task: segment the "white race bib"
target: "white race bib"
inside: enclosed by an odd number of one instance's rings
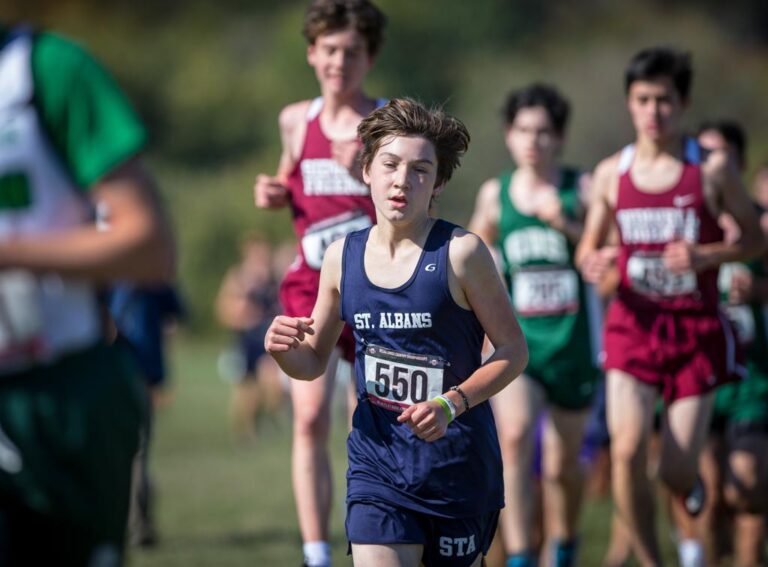
[[[569,269],[529,269],[519,271],[515,273],[512,279],[514,307],[521,316],[542,316],[576,312],[579,308],[578,281],[576,273]]]
[[[697,280],[696,275],[692,270],[679,274],[674,274],[665,267],[660,253],[647,253],[637,252],[630,256],[627,263],[627,275],[633,290],[641,294],[653,297],[673,297],[691,294],[697,290]]]
[[[318,270],[321,268],[325,252],[331,243],[351,232],[367,228],[373,224],[369,216],[358,211],[326,219],[308,228],[303,237],[301,242],[303,254],[308,267]]]
[[[726,305],[724,307],[729,320],[733,325],[738,340],[741,345],[748,345],[752,343],[755,337],[755,320],[753,311],[750,305]]]
[[[371,403],[389,410],[400,412],[412,405],[432,399],[443,392],[443,377],[445,362],[441,359],[434,356],[414,354],[395,351],[381,347],[368,345],[365,352],[365,380],[368,397]]]
[[[47,353],[44,337],[42,307],[42,292],[38,279],[28,272],[17,270],[0,272],[0,366],[4,369],[23,369],[44,358]]]

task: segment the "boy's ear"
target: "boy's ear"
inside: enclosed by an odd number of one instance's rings
[[[314,67],[315,63],[316,47],[314,44],[309,44],[307,47],[307,61],[309,65]]]
[[[370,186],[371,182],[371,179],[366,167],[362,165],[362,178],[365,185]]]
[[[445,187],[444,183],[434,187],[432,195],[433,198],[437,197],[441,194]]]

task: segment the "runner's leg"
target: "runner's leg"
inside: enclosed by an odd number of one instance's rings
[[[580,459],[580,451],[584,433],[589,414],[589,410],[570,411],[550,406],[544,432],[543,471],[543,490],[545,517],[545,531],[550,542],[573,542],[577,536],[579,514],[582,500],[584,484],[584,476]]]
[[[291,393],[293,412],[293,437],[292,468],[293,484],[300,529],[304,543],[319,542],[327,542],[329,534],[329,521],[332,493],[332,481],[330,459],[327,445],[330,429],[331,397],[334,387],[336,366],[339,358],[339,349],[334,349],[329,361],[327,371],[315,380],[306,382],[291,380]]]
[[[374,545],[356,544],[352,543],[352,556],[355,567],[418,567],[421,563],[421,558],[423,554],[423,546],[415,544],[381,545]]]
[[[698,476],[699,457],[707,439],[714,398],[714,393],[709,393],[702,396],[691,396],[672,402],[668,408],[662,430],[661,451],[658,475],[674,494],[685,495],[694,487]]]
[[[501,533],[504,541],[506,552],[510,555],[530,552],[532,543],[532,522],[534,501],[532,488],[534,441],[536,422],[544,403],[544,392],[540,385],[527,376],[522,375],[493,398],[494,410],[504,466],[505,501],[512,504],[502,509],[500,516]]]
[[[611,438],[612,482],[614,501],[623,523],[631,535],[635,554],[640,564],[646,566],[661,564],[660,555],[655,529],[654,491],[647,473],[648,445],[653,425],[654,404],[657,394],[654,387],[641,382],[625,372],[613,369],[607,372],[607,419]]]

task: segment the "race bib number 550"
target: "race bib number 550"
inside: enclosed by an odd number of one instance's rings
[[[366,390],[371,403],[392,411],[400,412],[412,405],[429,400],[442,393],[445,361],[434,356],[399,352],[376,346],[370,345],[365,350],[365,374]]]

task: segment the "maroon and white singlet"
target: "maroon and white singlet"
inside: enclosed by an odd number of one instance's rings
[[[332,158],[331,141],[322,130],[319,117],[323,106],[323,97],[318,97],[311,102],[307,112],[307,127],[301,155],[287,182],[294,229],[299,245],[297,258],[289,269],[280,287],[280,300],[285,314],[294,317],[310,316],[317,297],[320,269],[325,252],[330,243],[350,232],[368,227],[375,222],[375,211],[368,187],[350,175],[347,169]],[[338,343],[347,360],[354,361],[354,340],[350,329],[346,326]],[[384,101],[377,101],[379,106]]]
[[[605,327],[605,368],[622,370],[642,381],[659,387],[668,402],[684,397],[704,394],[721,383],[737,378],[741,372],[738,348],[730,325],[720,312],[717,284],[717,268],[699,272],[671,273],[663,264],[662,253],[669,243],[679,240],[700,244],[722,241],[723,233],[707,206],[702,185],[701,151],[694,139],[687,139],[682,174],[674,187],[660,193],[648,193],[637,188],[630,175],[635,150],[634,145],[625,147],[620,157],[619,184],[615,215],[620,238],[618,265],[621,277],[617,294],[608,311]]]

